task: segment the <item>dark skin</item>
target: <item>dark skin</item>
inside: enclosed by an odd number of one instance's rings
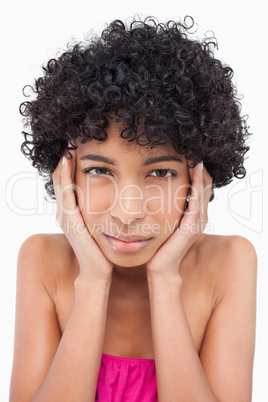
[[[180,162],[173,161],[142,167],[142,162],[148,158],[147,151],[133,147],[131,155],[122,144],[116,127],[112,127],[108,137],[114,141],[101,144],[88,143],[78,148],[73,160],[61,160],[54,174],[59,220],[64,234],[34,236],[26,240],[21,249],[18,261],[18,284],[16,330],[14,364],[11,385],[11,401],[46,400],[94,400],[98,370],[102,353],[118,356],[149,358],[155,359],[159,401],[176,400],[236,401],[250,401],[255,332],[256,255],[252,246],[246,239],[235,236],[213,236],[202,233],[206,223],[211,184],[211,177],[200,164],[190,170],[185,159]],[[111,247],[102,233],[88,233],[88,229],[94,222],[105,223],[107,216],[112,223],[122,223],[123,233],[142,233],[140,223],[152,225],[158,222],[161,229],[166,218],[171,223],[179,219],[181,227],[177,230],[152,232],[153,240],[144,248],[134,253],[125,253]],[[153,199],[155,188],[155,170],[168,168],[179,173],[170,179],[171,197],[181,188],[178,199],[180,209],[165,209],[167,199],[165,197],[163,213],[153,214],[159,207],[159,199]],[[120,189],[130,183],[141,188],[145,198],[135,197],[137,193],[126,192],[124,208],[118,208],[118,202],[107,213],[104,207],[111,201],[110,180],[114,180]],[[103,166],[110,171],[92,171],[93,177],[83,172],[85,162],[80,157],[93,151],[116,161],[114,166]],[[95,215],[89,214],[83,203],[82,194],[92,201],[91,207],[95,210],[103,203],[101,213]],[[189,183],[191,183],[191,197],[187,212],[183,213]],[[150,155],[156,157],[164,153],[173,154],[173,150],[165,148],[153,151]],[[76,198],[71,185],[74,171],[79,191]],[[157,179],[158,187],[166,189],[167,181]],[[146,214],[140,205],[145,199],[149,200]],[[98,198],[94,197],[95,190],[103,195]],[[95,167],[104,163],[94,162]],[[87,230],[78,232],[78,227]],[[85,376],[89,371],[93,375]]]
[[[114,275],[110,291],[105,339],[103,353],[119,356],[132,357],[154,358],[151,335],[148,285],[147,279],[140,277],[130,283],[123,277],[118,275]],[[183,302],[188,320],[190,325],[192,334],[194,334],[194,342],[197,352],[200,352],[202,342],[206,326],[213,308],[216,302],[213,292],[213,287],[200,285],[200,282],[205,284],[208,280],[207,276],[209,276],[209,280],[217,281],[216,273],[211,277],[213,266],[201,275],[202,267],[196,258],[197,251],[201,252],[203,244],[211,243],[209,248],[218,245],[224,247],[224,239],[219,237],[213,240],[210,235],[202,235],[198,249],[194,246],[182,266],[183,285],[182,290]],[[51,294],[57,292],[57,299],[59,323],[61,332],[63,332],[67,324],[72,310],[74,298],[73,281],[79,273],[79,267],[76,262],[75,266],[69,267],[70,273],[69,279],[56,289],[51,290]],[[54,240],[57,245],[61,247],[63,254],[71,252],[69,244],[62,235],[54,235]],[[130,322],[129,318],[130,314],[132,318]],[[49,242],[49,235],[47,239]]]

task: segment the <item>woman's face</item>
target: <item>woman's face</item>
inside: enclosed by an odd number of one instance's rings
[[[88,229],[106,257],[117,266],[131,267],[142,265],[149,261],[163,243],[167,240],[177,227],[182,215],[189,190],[190,178],[186,159],[175,151],[172,146],[158,146],[152,149],[128,142],[120,137],[120,126],[112,122],[107,129],[108,137],[106,141],[102,142],[92,140],[85,144],[78,144],[75,177],[77,188],[77,200],[84,220]]]

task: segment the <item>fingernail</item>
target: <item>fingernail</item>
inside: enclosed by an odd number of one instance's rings
[[[201,161],[201,171],[203,171],[203,161]]]
[[[65,163],[65,158],[66,160],[65,156],[63,156],[62,163],[63,166]]]

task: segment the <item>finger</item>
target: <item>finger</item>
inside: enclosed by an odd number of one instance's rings
[[[205,197],[204,198],[205,193],[204,186],[204,169],[203,160],[200,165],[201,172],[201,176],[200,181],[201,179],[200,188],[200,218],[203,217],[206,212]]]
[[[189,234],[193,232],[196,233],[202,233],[206,226],[208,220],[208,216],[207,211],[209,199],[209,195],[211,191],[211,178],[206,170],[207,179],[205,176],[205,169],[202,162],[195,166],[191,173],[191,179],[192,183],[190,199],[188,208],[185,214],[189,216],[184,221],[184,227],[188,225],[188,230]],[[207,184],[205,187],[205,182]]]
[[[212,178],[205,167],[204,165],[203,167],[202,173],[203,175],[203,188],[201,198],[201,207],[199,221],[200,219],[200,232],[203,232],[205,228],[208,221],[208,206],[211,194],[212,182]]]
[[[74,176],[73,172],[74,168],[73,169],[74,164],[73,159],[68,159],[64,156],[62,160],[61,179],[61,193],[62,207],[66,214],[78,214],[78,208],[76,200],[75,191],[75,187],[73,177]]]
[[[61,199],[61,176],[62,164],[63,156],[59,161],[57,166],[53,173],[52,177],[53,179],[53,184],[55,196],[56,197],[57,211],[56,217],[58,222],[61,227],[62,225],[62,218]]]
[[[200,189],[201,191],[200,206],[199,225],[199,231],[201,234],[204,230],[206,226],[208,220],[207,213],[208,201],[206,201],[206,196],[205,198],[206,192],[204,178],[204,167],[203,162],[201,162],[202,180],[202,185]]]
[[[68,144],[68,155],[64,155],[68,158],[67,159],[72,161],[72,181],[74,184],[75,180],[76,162],[77,157],[76,148],[74,150],[73,145],[70,141]]]
[[[76,186],[73,179],[76,162],[76,151],[71,151],[72,159],[65,157],[64,156],[62,165],[61,174],[61,201],[62,199],[61,208],[62,214],[64,214],[64,222],[63,224],[66,232],[66,234],[79,235],[79,241],[80,245],[84,244],[84,246],[89,245],[88,239],[91,235],[88,226],[85,222],[81,213],[80,208],[77,203],[76,192]],[[83,200],[81,193],[80,195],[80,199]]]
[[[206,207],[210,199],[211,194],[212,184],[213,181],[211,176],[208,172],[205,166],[203,164],[203,171],[202,168],[202,162],[201,165],[201,169],[203,180],[203,186],[201,182],[198,183],[197,179],[196,181],[195,171],[196,167],[193,169],[189,169],[190,178],[192,183],[194,182],[194,184],[190,187],[194,187],[192,193],[192,199],[198,197],[198,193],[197,190],[203,191],[202,190],[202,186],[203,188],[204,194],[204,198],[202,199],[203,205],[203,210],[206,210]],[[201,199],[201,192],[200,194],[200,201]],[[200,180],[202,180],[201,178],[200,176]],[[198,184],[198,189],[197,187]]]
[[[53,173],[52,177],[53,181],[54,193],[55,193],[56,201],[60,198],[60,194],[61,178],[62,160],[63,156],[59,161],[57,166]]]
[[[200,205],[202,196],[203,184],[203,178],[202,165],[203,164],[199,163],[190,171],[191,185],[191,190],[187,214],[191,216],[198,216],[200,212]]]
[[[196,220],[197,226],[197,231],[198,233],[202,233],[206,226],[207,222],[207,206],[205,200],[204,179],[204,169],[203,160],[200,164],[200,173],[198,177],[197,184],[197,198],[199,198],[199,217],[197,212],[197,222]]]

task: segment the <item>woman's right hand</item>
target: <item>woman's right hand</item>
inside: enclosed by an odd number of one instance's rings
[[[111,278],[113,268],[113,264],[106,258],[92,236],[87,227],[77,204],[74,188],[74,175],[76,160],[76,151],[71,151],[72,159],[68,159],[64,155],[60,160],[53,174],[53,181],[57,204],[57,220],[74,251],[80,267],[80,277],[84,277],[106,279]]]

